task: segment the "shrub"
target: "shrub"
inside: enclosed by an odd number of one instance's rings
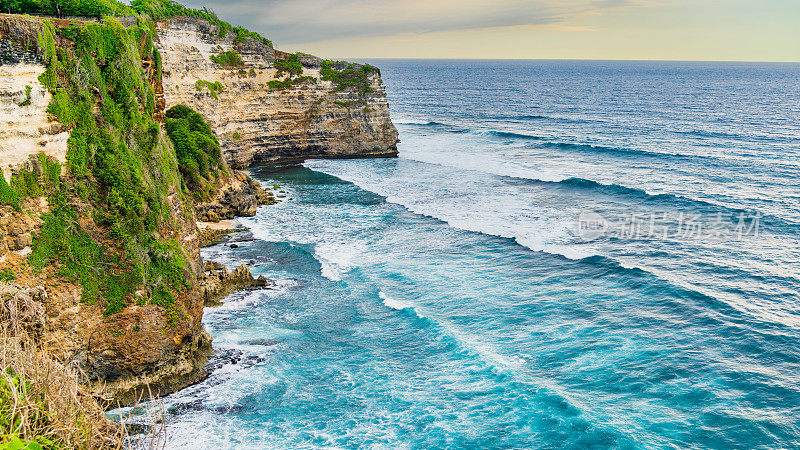
[[[178,160],[180,171],[191,190],[197,190],[205,184],[202,178],[209,179],[212,172],[216,172],[222,165],[221,150],[217,139],[204,119],[199,113],[184,105],[177,105],[167,110],[165,123],[168,134],[173,143]]]
[[[268,83],[269,88],[277,90],[292,89],[292,80],[288,78],[284,80],[270,80]]]
[[[31,86],[27,85],[25,87],[25,94],[26,98],[21,102],[17,105],[21,107],[27,106],[31,104],[31,93],[32,89]]]
[[[20,211],[20,199],[18,194],[6,181],[4,176],[0,172],[0,204],[12,206],[15,210]]]
[[[239,67],[245,64],[244,63],[240,55],[234,50],[231,50],[220,53],[219,55],[211,55],[211,61],[224,67]]]
[[[299,77],[292,80],[292,83],[296,85],[305,83],[316,84],[318,80],[314,77],[310,76],[301,76],[303,77]]]
[[[59,16],[88,16],[121,15],[132,14],[133,10],[128,6],[114,0],[61,0],[57,1],[47,0],[0,0],[0,12],[20,14],[30,14]]]
[[[293,54],[286,57],[286,59],[281,60],[277,60],[274,62],[274,66],[277,70],[275,77],[278,78],[285,74],[287,74],[290,78],[293,76],[298,76],[303,73],[303,69],[302,65],[299,61],[297,55]]]
[[[331,81],[336,85],[335,90],[340,91],[348,89],[355,89],[358,94],[363,97],[372,91],[368,77],[373,73],[381,74],[379,70],[373,66],[369,65],[361,65],[337,61],[325,60],[322,64],[321,72],[322,80]],[[338,67],[345,67],[339,70]]]
[[[211,82],[204,80],[198,80],[195,85],[196,91],[202,91],[202,88],[205,87],[208,89],[211,95],[215,100],[219,100],[218,93],[223,91],[224,87],[221,82],[217,81],[218,82]]]

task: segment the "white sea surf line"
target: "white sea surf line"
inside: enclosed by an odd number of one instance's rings
[[[576,245],[565,242],[572,240],[576,221],[563,218],[530,218],[524,217],[515,219],[511,216],[526,212],[533,216],[542,216],[534,211],[525,210],[537,209],[524,199],[512,193],[492,197],[486,194],[484,199],[480,193],[464,197],[450,197],[448,201],[461,199],[461,204],[445,203],[439,192],[423,187],[421,192],[416,185],[406,183],[401,179],[384,180],[376,174],[369,173],[365,174],[354,173],[352,166],[343,171],[341,167],[327,161],[306,162],[306,167],[331,175],[352,183],[362,189],[385,196],[388,202],[401,206],[413,213],[443,221],[454,228],[466,231],[475,232],[514,240],[520,245],[530,249],[563,256],[569,259],[576,260],[598,255],[597,250],[593,246],[584,244]],[[495,204],[509,204],[509,209],[504,211],[491,209]],[[504,217],[503,213],[509,213],[510,217]],[[370,178],[378,180],[372,183]]]
[[[359,252],[358,245],[353,243],[335,242],[322,241],[315,244],[314,249],[314,256],[321,264],[321,275],[326,278],[333,281],[341,281],[343,275],[354,268],[353,260]]]
[[[384,305],[392,309],[399,310],[410,308],[414,308],[414,305],[409,302],[393,299],[386,295],[383,291],[379,291],[377,295],[381,298]],[[418,316],[423,317],[418,311],[417,313]]]

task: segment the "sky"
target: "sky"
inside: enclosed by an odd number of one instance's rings
[[[800,0],[397,0],[178,0],[193,8],[208,7],[224,20],[256,31],[272,40],[277,48],[287,51],[302,51],[329,58],[457,58],[484,59],[595,59],[736,61],[800,61]]]

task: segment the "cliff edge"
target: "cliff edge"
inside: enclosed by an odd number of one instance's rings
[[[259,163],[278,164],[296,163],[311,158],[393,157],[397,155],[398,133],[391,121],[384,87],[378,70],[369,66],[327,61],[308,55],[283,53],[254,38],[248,37],[242,39],[230,32],[221,35],[219,26],[204,19],[193,17],[176,17],[156,21],[157,38],[155,43],[161,53],[163,72],[163,96],[167,108],[181,103],[198,111],[206,118],[219,139],[226,159],[231,166],[240,168]],[[354,82],[336,76],[348,72]]]

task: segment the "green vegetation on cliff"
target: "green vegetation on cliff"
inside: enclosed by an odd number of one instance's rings
[[[302,75],[303,71],[303,67],[299,60],[297,54],[288,55],[285,59],[275,61],[274,64],[275,69],[277,69],[276,78],[280,77],[284,74],[287,74],[289,77]]]
[[[57,16],[91,16],[122,15],[133,14],[133,9],[122,3],[112,0],[0,0],[0,12],[10,13],[44,15]]]
[[[240,55],[234,50],[230,50],[221,53],[218,55],[211,55],[210,57],[211,61],[224,67],[239,67],[245,65]]]
[[[27,85],[25,87],[25,99],[17,105],[21,107],[30,105],[32,100],[31,93],[32,89],[31,86]]]
[[[196,193],[202,193],[210,181],[217,176],[217,172],[224,169],[219,142],[202,116],[190,108],[183,105],[177,105],[167,110],[165,123],[168,134],[174,145],[181,173],[190,190]]]
[[[4,176],[0,173],[0,204],[3,204],[11,206],[16,210],[20,211],[19,196],[15,190],[10,187],[6,181]]]
[[[276,70],[275,78],[278,78],[285,75],[284,80],[272,80],[268,82],[269,89],[282,90],[291,89],[296,85],[307,83],[316,84],[317,80],[314,76],[301,76],[303,73],[303,67],[298,58],[299,53],[285,56],[284,59],[277,60],[273,63]]]
[[[369,65],[362,65],[340,61],[334,61],[326,60],[322,62],[321,73],[322,80],[331,81],[335,84],[335,91],[342,91],[352,88],[363,98],[367,94],[371,92],[369,76],[374,73],[380,76],[380,71],[376,67]]]
[[[223,91],[224,87],[221,82],[210,82],[206,80],[199,80],[195,82],[195,87],[198,92],[202,91],[203,87],[206,87],[211,95],[215,100],[218,100],[218,93]]]
[[[240,27],[235,27],[228,23],[219,19],[215,13],[205,8],[201,10],[190,9],[180,4],[170,0],[133,0],[130,6],[140,14],[148,14],[152,19],[157,20],[180,16],[195,17],[207,20],[211,23],[219,26],[219,37],[225,37],[229,31],[233,31],[236,35],[235,43],[243,42],[245,39],[250,38],[260,41],[269,47],[273,46],[272,42],[256,33]]]
[[[87,23],[82,25],[57,28],[46,21],[38,40],[48,67],[39,80],[53,93],[53,101],[48,109],[62,123],[72,128],[67,151],[67,176],[59,177],[60,168],[43,161],[42,176],[17,175],[11,185],[20,196],[47,195],[50,209],[30,257],[32,266],[42,268],[54,263],[59,274],[80,284],[83,289],[82,300],[88,303],[102,302],[108,315],[116,313],[129,304],[150,302],[172,307],[164,301],[164,288],[179,293],[190,286],[186,271],[186,259],[180,246],[170,237],[179,225],[171,214],[165,197],[173,191],[182,192],[177,158],[165,139],[155,118],[154,73],[142,70],[142,60],[155,60],[152,22],[140,17],[138,26],[127,28],[112,18],[106,18],[102,24]],[[69,50],[54,47],[55,34],[71,39],[75,47]]]

